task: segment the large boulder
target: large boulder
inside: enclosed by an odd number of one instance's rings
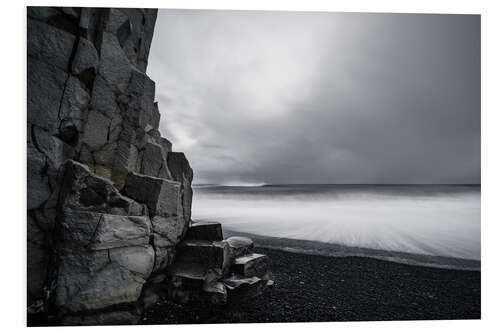
[[[111,181],[105,178],[92,174],[87,166],[72,160],[68,160],[65,164],[62,173],[63,177],[62,182],[60,198],[60,205],[66,209],[81,210],[106,213],[118,215],[131,215],[133,216],[144,215],[147,211],[144,205],[122,195],[116,188]]]
[[[177,216],[182,214],[182,209],[180,184],[179,182],[133,173],[129,173],[127,177],[124,189],[125,194],[138,202],[146,204],[149,210],[150,216],[162,216],[164,217]]]
[[[107,214],[85,211],[78,211],[66,209],[63,214],[62,220],[59,227],[59,240],[68,248],[78,248],[94,250],[110,249],[120,247],[148,245],[151,230],[149,218],[142,216],[124,216]]]

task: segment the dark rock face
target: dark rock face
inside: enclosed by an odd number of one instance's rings
[[[28,282],[28,313],[43,312],[51,316],[51,323],[68,325],[134,323],[139,319],[142,289],[152,272],[166,269],[172,262],[176,246],[181,240],[190,222],[192,169],[182,153],[182,159],[175,158],[176,174],[181,177],[173,179],[167,162],[172,151],[171,143],[158,132],[160,114],[155,99],[155,83],[145,74],[157,11],[152,9],[127,9],[28,7],[27,39],[28,61]]]
[[[157,14],[155,9],[27,7],[28,95],[27,105],[28,251],[28,319],[45,317],[45,324],[74,325],[134,324],[138,321],[144,307],[153,305],[160,296],[189,301],[195,290],[211,297],[214,302],[226,302],[229,291],[250,289],[250,293],[258,293],[267,266],[261,257],[235,262],[236,257],[251,254],[251,241],[235,244],[223,241],[220,225],[194,224],[190,230],[193,172],[184,153],[172,152],[172,143],[159,133],[160,113],[155,98],[155,83],[146,75],[147,61]]]

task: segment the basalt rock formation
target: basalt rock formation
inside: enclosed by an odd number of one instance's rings
[[[184,154],[172,151],[172,144],[159,133],[160,113],[155,99],[155,83],[145,74],[157,13],[156,9],[136,9],[28,7],[27,32],[27,105],[27,208],[28,260],[27,285],[29,318],[44,318],[47,323],[68,325],[137,323],[144,307],[153,305],[159,297],[168,297],[181,302],[208,295],[211,302],[221,303],[239,292],[241,297],[260,293],[270,282],[267,273],[267,257],[251,254],[252,242],[242,238],[223,240],[220,224],[196,224],[191,221],[192,180],[193,172]]]

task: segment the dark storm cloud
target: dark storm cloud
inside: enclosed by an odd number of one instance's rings
[[[174,142],[174,149],[185,151],[195,171],[197,183],[480,183],[480,20],[478,16],[453,15],[366,14],[163,10],[159,12],[148,72],[157,83],[157,96],[162,114],[161,130]]]

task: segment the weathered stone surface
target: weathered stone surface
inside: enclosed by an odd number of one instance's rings
[[[180,191],[180,183],[164,179],[132,173],[129,173],[126,180],[126,184],[124,190],[125,194],[138,202],[146,204],[149,210],[150,216],[162,216],[166,217],[173,216],[178,216],[182,211]]]
[[[166,163],[165,154],[161,145],[151,142],[147,142],[144,148],[141,152],[142,155],[140,172],[146,175],[161,178],[167,179],[171,179],[170,173]]]
[[[153,272],[159,272],[164,270],[170,265],[171,265],[174,259],[175,252],[175,248],[173,247],[163,247],[155,246],[154,248],[156,257],[155,264],[153,270]]]
[[[234,258],[246,255],[252,253],[254,246],[253,242],[250,238],[237,236],[233,236],[226,239],[225,241],[228,243],[232,259],[233,258]]]
[[[115,8],[110,8],[106,16],[104,26],[105,31],[109,32],[115,35],[117,35],[119,30],[124,28],[122,27],[125,27],[123,26],[130,25],[128,16],[119,9]]]
[[[268,265],[269,261],[267,256],[262,254],[254,253],[243,256],[235,258],[234,263],[231,267],[231,271],[242,276],[247,277],[251,277],[256,276],[262,278],[268,271]]]
[[[114,305],[124,303],[131,303],[137,301],[139,297],[144,283],[144,279],[122,267],[121,265],[112,262],[107,264],[93,275],[86,283],[73,286],[77,291],[73,296],[60,306],[72,312],[93,310],[105,308]],[[65,281],[76,284],[69,279],[74,278],[74,273],[70,271]]]
[[[48,200],[51,194],[51,190],[47,179],[44,173],[44,169],[46,165],[46,157],[33,146],[28,146],[27,153],[27,209],[33,209],[39,207],[43,203]]]
[[[223,237],[221,224],[217,222],[193,222],[189,227],[185,238],[196,240],[222,241]]]
[[[111,178],[116,187],[121,191],[125,185],[129,172],[137,171],[137,166],[138,152],[136,147],[132,144],[126,141],[120,139],[117,144],[117,148],[115,152],[112,169],[112,176]],[[121,139],[121,133],[120,136]]]
[[[53,7],[44,7],[32,6],[28,6],[27,9],[27,16],[30,18],[37,19],[35,20],[45,21],[52,17],[57,16],[59,13],[57,9]]]
[[[58,138],[49,134],[48,132],[40,128],[33,126],[32,130],[32,134],[35,139],[36,145],[41,152],[46,156],[47,160],[51,167],[57,169],[64,163],[66,159],[71,159],[74,155],[74,149]]]
[[[180,262],[196,263],[212,269],[219,269],[222,271],[226,271],[230,263],[229,248],[226,242],[215,242],[203,240],[185,240],[179,244],[177,248],[177,260]]]
[[[61,139],[66,142],[74,145],[78,140],[79,132],[83,132],[84,114],[88,107],[90,100],[90,96],[79,80],[75,77],[70,75],[67,80],[63,96],[61,102],[59,114],[59,118],[61,122],[59,129]]]
[[[147,217],[139,216],[124,216],[98,213],[85,211],[65,210],[61,224],[59,236],[65,247],[89,249],[94,250],[110,249],[118,247],[145,245],[149,244],[150,228],[150,222]]]
[[[145,211],[144,206],[127,197],[121,195],[108,179],[92,174],[87,166],[72,160],[68,160],[64,165],[62,187],[60,198],[60,203],[61,207],[77,210],[86,210],[96,212],[108,213],[118,215],[144,215]]]
[[[98,66],[99,58],[97,51],[92,43],[88,39],[81,37],[79,40],[78,45],[73,61],[71,65],[71,70],[73,74],[78,75],[88,70],[92,71],[95,74],[97,71]]]
[[[94,82],[93,86],[91,102],[92,108],[100,111],[104,114],[109,118],[113,118],[119,110],[117,105],[115,93],[110,85],[101,75],[97,75]]]
[[[151,219],[155,246],[164,247],[174,246],[178,244],[182,237],[185,229],[185,223],[181,216],[176,216],[164,217],[162,216],[156,216]]]
[[[101,112],[94,110],[89,110],[88,117],[86,123],[83,137],[82,142],[86,144],[91,150],[96,150],[100,148],[108,142],[108,134],[111,120],[105,116]]]
[[[47,130],[53,134],[59,126],[59,114],[60,104],[66,81],[68,77],[67,73],[54,66],[45,63],[28,56],[27,105],[27,117],[28,123],[34,124]]]
[[[73,49],[73,45],[76,37],[62,30],[36,20],[28,19],[28,55],[47,63],[56,66],[61,70],[68,71],[70,59]]]
[[[181,182],[182,186],[182,196],[183,216],[186,221],[190,221],[191,219],[192,191],[191,184],[193,177],[193,172],[190,166],[188,161],[183,153],[175,152],[169,152],[167,155],[167,160],[168,168],[174,180]]]
[[[130,271],[137,274],[143,278],[143,279],[147,279],[153,270],[155,258],[155,254],[152,245],[147,245],[145,246],[132,246],[126,247],[114,248],[109,251],[109,256],[111,261],[118,263],[120,265],[126,267]]]
[[[109,263],[108,250],[98,251],[73,251],[66,249],[63,251],[59,251],[56,284],[56,288],[54,298],[54,303],[58,308],[70,303],[73,297],[90,282],[91,279]],[[60,247],[64,249],[61,243]]]
[[[232,276],[228,278],[223,280],[223,282],[227,289],[228,290],[229,298],[235,300],[240,300],[246,298],[251,298],[256,296],[262,293],[266,286],[267,281],[256,277],[246,278],[242,278],[238,276]]]
[[[112,87],[117,89],[120,91],[124,91],[130,79],[132,69],[128,60],[122,49],[116,36],[107,32],[103,32],[101,48],[101,57],[99,65],[99,72],[102,76]]]

